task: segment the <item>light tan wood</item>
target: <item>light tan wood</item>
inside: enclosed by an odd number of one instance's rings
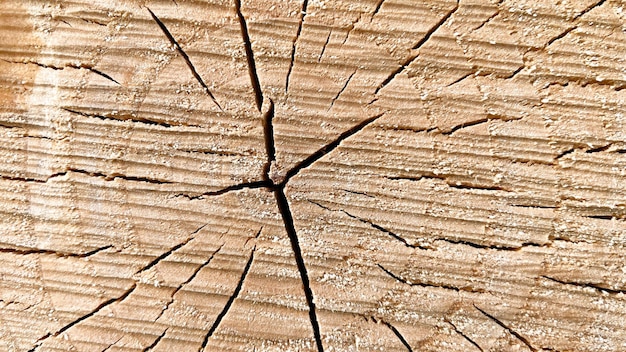
[[[377,351],[626,351],[626,47],[626,4],[621,0],[547,1],[283,0],[203,1],[0,1],[0,351]]]

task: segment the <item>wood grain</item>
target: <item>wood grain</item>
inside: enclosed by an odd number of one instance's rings
[[[626,41],[624,4],[621,0],[581,1],[374,0],[354,2],[340,0],[64,1],[53,2],[0,0],[0,351],[375,351],[625,351],[626,273],[624,258],[626,247]]]

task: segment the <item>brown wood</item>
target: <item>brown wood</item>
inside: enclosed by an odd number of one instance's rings
[[[546,1],[282,0],[138,1],[0,1],[0,351],[319,351],[626,351],[626,33],[626,5],[622,0]]]

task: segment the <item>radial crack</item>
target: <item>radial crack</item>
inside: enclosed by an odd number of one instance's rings
[[[113,247],[113,245],[109,245],[100,247],[90,251],[83,253],[72,253],[56,251],[52,250],[36,249],[28,248],[30,249],[6,248],[0,248],[0,253],[9,253],[14,254],[21,255],[42,254],[53,255],[64,258],[72,257],[79,258],[84,258],[95,255],[100,252]]]
[[[339,210],[348,216],[361,222],[369,225],[373,228],[380,231],[385,233],[404,244],[406,247],[414,249],[418,248],[425,250],[429,249],[429,248],[417,245],[410,244],[406,239],[387,229],[366,219],[353,215],[348,212],[344,210]]]
[[[166,128],[173,127],[171,124],[159,121],[151,120],[146,118],[142,118],[135,116],[132,114],[99,114],[90,112],[86,112],[78,110],[74,108],[65,107],[61,107],[62,110],[75,114],[86,117],[95,118],[102,120],[122,121],[129,121],[151,125],[161,126]],[[201,127],[197,126],[180,125],[178,126],[193,127]]]
[[[579,282],[565,281],[548,276],[542,275],[541,277],[551,281],[565,285],[570,285],[574,286],[592,288],[598,290],[598,291],[612,294],[616,294],[621,293],[626,294],[626,290],[611,289],[602,287],[596,284],[590,283],[583,283]]]
[[[412,348],[408,342],[398,330],[391,324],[385,321],[380,321],[389,328],[398,338],[405,347],[406,347],[409,352],[413,352]]]
[[[157,345],[166,334],[169,328],[169,327],[165,329],[162,334],[157,337],[153,342],[153,343],[148,346],[142,350],[142,352],[146,352],[150,351],[157,346]]]
[[[299,22],[296,34],[292,44],[291,57],[286,79],[285,93],[288,93],[289,84],[295,58],[297,44],[300,37],[307,10],[308,0],[303,0],[302,3],[301,14],[300,12]]]
[[[264,165],[263,174],[264,181],[271,182],[271,179],[269,174],[271,169],[272,164],[275,160],[275,144],[274,137],[273,120],[275,111],[274,110],[274,102],[270,99],[268,100],[270,105],[268,110],[263,117],[264,140],[267,158],[267,163]]]
[[[357,70],[355,69],[350,75],[343,86],[340,90],[332,100],[330,105],[328,109],[327,108],[327,112],[331,110],[334,105],[336,101],[339,97],[345,90],[349,84],[354,75],[356,74]]]
[[[319,352],[324,352],[319,325],[317,318],[313,293],[311,288],[307,270],[302,253],[289,204],[284,192],[284,186],[277,186],[274,191],[275,196],[285,227],[287,233],[290,240],[294,255],[300,275],[305,295],[309,309],[309,316],[313,331],[318,351]]]
[[[526,338],[515,331],[513,330],[501,321],[488,313],[474,304],[474,306],[477,310],[490,319],[499,325],[526,345],[531,351],[536,352],[537,352],[537,349],[533,347],[530,343]]]
[[[380,11],[381,7],[383,4],[385,0],[379,0],[373,12],[371,17],[373,18]]]
[[[329,30],[329,32],[325,42],[323,45],[322,49],[318,57],[317,62],[320,63],[322,58],[329,43],[332,32],[332,30]]]
[[[136,272],[137,275],[148,270],[156,265],[171,254],[187,244],[194,239],[196,234],[209,224],[207,223],[197,229],[193,231],[187,239],[171,248],[167,251],[156,258],[144,267]]]
[[[246,21],[241,11],[241,0],[234,0],[236,10],[240,25],[245,48],[246,55],[251,82],[255,95],[255,100],[258,110],[261,111],[262,107],[263,99],[263,95],[256,67],[252,46]]]
[[[426,287],[439,288],[450,290],[458,292],[462,291],[469,292],[485,292],[482,290],[476,289],[469,287],[458,287],[450,285],[440,284],[435,284],[419,282],[412,282],[397,275],[392,272],[381,265],[380,263],[375,264],[388,275],[397,281],[410,286]]]
[[[208,266],[217,253],[223,248],[224,244],[223,244],[216,250],[215,250],[207,260],[195,269],[191,276],[177,287],[172,293],[169,300],[163,308],[159,314],[154,320],[155,322],[163,315],[165,311],[169,309],[170,305],[174,302],[174,297],[183,287],[191,282],[204,267]]]
[[[429,30],[424,36],[412,49],[416,50],[422,47],[441,26],[458,10],[459,6],[459,1],[457,0],[454,8],[449,11],[446,15],[441,18],[439,22],[429,29]],[[378,94],[379,91],[390,83],[394,78],[405,70],[418,56],[417,54],[411,54],[401,65],[384,80],[379,85],[374,92],[374,95]]]
[[[1,59],[0,60],[10,63],[21,64],[31,64],[36,65],[40,67],[45,68],[56,70],[63,70],[66,68],[81,69],[85,69],[106,79],[120,85],[120,83],[109,75],[101,71],[94,68],[90,65],[86,64],[74,64],[70,63],[63,66],[58,66],[45,64],[38,62],[30,60],[31,61],[12,61]]]
[[[93,310],[77,319],[64,326],[55,333],[48,333],[38,340],[36,345],[28,351],[35,351],[49,338],[58,336],[74,326],[87,319],[93,316],[99,312],[103,309],[115,303],[123,301],[127,297],[134,291],[137,286],[134,282],[133,285],[121,295],[119,297],[110,299],[104,302],[99,305]]]
[[[211,196],[219,196],[231,192],[246,189],[270,188],[273,186],[271,181],[264,180],[260,181],[248,182],[232,185],[216,191],[206,192],[194,196],[182,193],[174,195],[177,197],[184,197],[190,200],[201,200]]]
[[[446,318],[445,321],[454,328],[455,332],[462,336],[464,339],[473,345],[477,348],[482,352],[484,352],[484,351],[480,345],[466,335],[460,330],[458,329],[456,325]]]
[[[354,135],[384,115],[385,114],[379,114],[369,118],[356,125],[350,129],[342,133],[338,138],[322,147],[287,172],[283,180],[278,185],[283,185],[296,175],[303,169],[308,167],[335,149],[346,139]]]
[[[191,61],[189,57],[172,35],[167,28],[163,22],[147,7],[146,7],[153,19],[158,25],[170,42],[176,49],[181,56],[182,56],[193,75],[203,88],[207,94],[221,111],[224,111],[202,78],[199,74],[194,66]]]
[[[198,351],[204,350],[207,345],[209,339],[219,326],[223,318],[225,317],[234,301],[238,296],[243,286],[244,281],[248,273],[254,258],[256,248],[255,246],[251,252],[248,262],[245,267],[238,283],[233,293],[229,298],[226,304],[223,309],[217,317],[213,324],[207,333],[199,350]]]

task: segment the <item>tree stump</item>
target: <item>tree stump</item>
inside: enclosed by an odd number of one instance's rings
[[[626,351],[626,63],[625,4],[620,0],[543,1],[285,0],[35,1],[0,0],[0,208],[0,351]]]

